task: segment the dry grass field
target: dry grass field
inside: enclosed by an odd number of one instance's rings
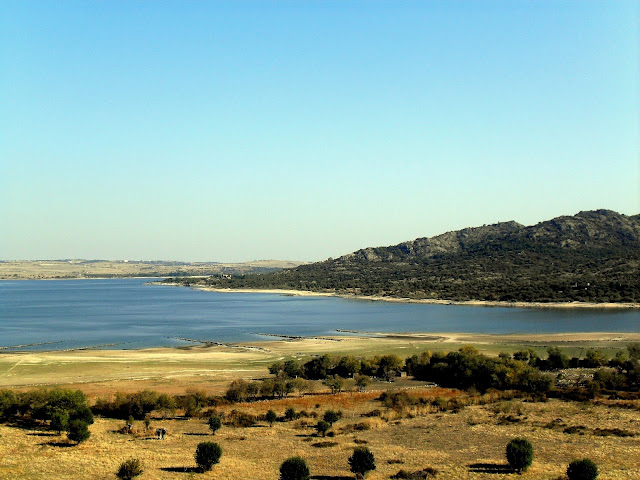
[[[233,272],[237,273],[254,271],[258,269],[289,268],[298,266],[301,262],[270,260],[261,260],[237,263],[193,262],[159,262],[92,260],[43,260],[39,261],[0,261],[0,279],[48,279],[114,277],[164,277],[178,274],[183,275],[202,276]]]
[[[149,432],[137,421],[134,435],[121,434],[122,420],[97,418],[88,441],[75,447],[43,425],[0,425],[0,479],[113,479],[120,462],[137,457],[145,464],[142,479],[277,479],[279,465],[290,456],[301,455],[309,462],[314,479],[353,478],[346,461],[355,445],[367,445],[376,455],[377,469],[366,477],[372,480],[387,479],[401,469],[413,471],[433,466],[441,479],[558,479],[573,458],[590,457],[600,466],[602,480],[640,479],[640,405],[626,409],[588,403],[554,401],[539,403],[505,400],[467,406],[456,413],[437,411],[434,406],[410,407],[400,413],[385,408],[378,398],[385,389],[403,389],[416,398],[467,396],[462,392],[432,388],[405,378],[391,384],[380,381],[370,385],[365,393],[324,394],[319,383],[312,395],[234,405],[219,409],[222,414],[234,409],[258,416],[273,408],[281,417],[288,406],[311,415],[292,422],[276,422],[271,429],[264,421],[249,429],[225,426],[213,437],[203,419],[161,418],[154,413]],[[277,340],[252,344],[129,351],[86,350],[82,351],[0,353],[0,386],[26,390],[35,386],[60,386],[82,389],[92,401],[117,392],[133,392],[148,388],[176,395],[193,388],[220,395],[234,378],[258,379],[268,376],[267,365],[288,358],[306,359],[315,354],[332,353],[364,356],[395,353],[404,357],[428,349],[433,351],[452,350],[469,343],[490,354],[532,346],[542,352],[550,345],[563,346],[569,355],[582,355],[587,347],[597,346],[612,352],[638,339],[639,335],[601,334],[549,335],[540,336],[438,335],[396,334],[376,337],[354,336],[323,339]],[[515,436],[527,437],[535,447],[534,465],[521,476],[505,471],[505,445]],[[193,455],[199,441],[218,441],[224,450],[221,462],[209,473],[196,473]],[[318,438],[312,425],[329,408],[343,410],[344,417],[334,425],[334,437]],[[625,430],[634,436],[596,435],[595,428]],[[166,428],[169,436],[163,441],[156,440],[151,432],[158,427]],[[378,408],[383,418],[361,416]],[[563,433],[570,426],[577,433]]]
[[[124,421],[98,418],[91,428],[92,437],[80,446],[68,446],[65,438],[43,428],[0,425],[0,479],[113,479],[119,464],[128,458],[138,458],[145,464],[142,479],[278,479],[278,469],[283,460],[294,455],[300,455],[308,461],[314,479],[353,479],[346,461],[355,446],[366,445],[375,454],[377,469],[366,477],[372,480],[388,479],[401,469],[413,471],[432,466],[440,472],[436,479],[555,479],[563,473],[569,461],[575,458],[590,457],[600,466],[602,480],[640,478],[640,421],[637,410],[608,408],[603,406],[553,400],[543,403],[530,403],[512,400],[469,406],[456,413],[438,412],[432,407],[412,407],[400,414],[384,408],[377,399],[379,392],[324,394],[275,401],[238,404],[221,410],[237,409],[252,414],[261,414],[272,408],[281,416],[289,406],[320,416],[328,408],[343,410],[344,416],[333,426],[334,437],[318,438],[313,427],[315,418],[304,418],[290,422],[277,422],[271,428],[264,421],[250,428],[235,428],[224,425],[213,437],[203,419],[152,419],[150,432],[145,433],[143,422],[136,422],[134,435],[116,433]],[[508,441],[517,436],[528,438],[536,448],[533,466],[521,476],[505,471],[504,451]],[[224,451],[220,463],[207,473],[196,473],[193,456],[197,444],[203,441],[217,441]],[[411,389],[412,395],[430,398],[458,396],[454,391],[434,389]],[[592,432],[598,428],[617,428],[634,433],[633,437],[597,436]],[[155,439],[152,430],[161,426],[167,429],[168,435],[164,441]],[[565,427],[586,426],[582,434],[563,433]],[[381,409],[383,418],[360,416],[374,409]]]

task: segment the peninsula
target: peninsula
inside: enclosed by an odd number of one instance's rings
[[[165,283],[220,290],[233,289],[282,290],[381,299],[440,302],[498,302],[502,304],[582,304],[635,306],[640,300],[640,215],[627,216],[606,209],[559,217],[528,227],[512,221],[449,232],[430,238],[421,238],[392,246],[365,248],[338,258],[263,274],[215,275],[204,278],[168,278]]]

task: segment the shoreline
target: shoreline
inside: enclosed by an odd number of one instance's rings
[[[249,351],[269,353],[270,347],[287,345],[292,346],[305,344],[324,347],[323,353],[330,353],[335,349],[341,349],[336,344],[365,341],[376,343],[387,341],[397,341],[410,343],[475,345],[512,344],[522,345],[543,343],[550,344],[564,344],[631,343],[640,342],[640,332],[613,332],[607,331],[575,332],[515,333],[497,333],[440,331],[436,332],[414,331],[387,332],[381,331],[347,330],[337,329],[334,334],[319,336],[297,336],[273,333],[258,333],[254,335],[267,338],[261,340],[257,339],[242,341],[219,342],[186,338],[178,338],[186,343],[179,345],[146,346],[138,348],[114,348],[117,344],[93,345],[60,349],[22,349],[18,348],[57,343],[51,342],[40,344],[0,347],[0,359],[12,356],[30,356],[49,355],[65,357],[70,356],[106,357],[113,356],[121,357],[179,353],[231,352]],[[306,355],[302,351],[297,355]]]
[[[640,303],[615,303],[563,302],[528,302],[516,301],[512,302],[502,301],[472,300],[463,301],[432,299],[416,299],[396,297],[367,296],[321,292],[281,289],[222,288],[197,286],[189,287],[198,290],[222,293],[257,293],[278,294],[286,296],[335,297],[351,300],[372,301],[380,301],[396,303],[406,303],[487,307],[524,308],[548,308],[567,309],[578,308],[601,309],[640,309]],[[177,284],[159,282],[158,285],[173,286],[184,286]]]
[[[465,345],[472,345],[485,354],[496,357],[501,351],[511,353],[523,349],[532,348],[542,353],[550,346],[560,347],[570,356],[583,356],[588,348],[603,348],[609,356],[633,342],[640,342],[640,333],[595,332],[542,334],[517,334],[443,333],[391,333],[358,331],[348,335],[329,335],[325,337],[274,338],[270,340],[221,344],[194,344],[183,347],[160,347],[135,350],[89,350],[17,351],[0,353],[0,382],[3,388],[24,388],[43,387],[79,388],[91,395],[106,395],[125,390],[137,391],[149,389],[161,392],[179,393],[191,388],[223,392],[232,380],[241,378],[250,381],[268,376],[268,365],[284,359],[295,359],[302,361],[322,355],[352,355],[358,357],[370,357],[383,354],[395,354],[403,358],[429,350],[433,352],[453,352]]]

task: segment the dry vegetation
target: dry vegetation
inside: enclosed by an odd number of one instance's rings
[[[605,406],[553,400],[537,403],[485,398],[486,404],[467,406],[456,413],[440,412],[434,407],[410,407],[399,412],[386,409],[376,399],[380,393],[367,392],[336,395],[321,394],[275,401],[234,405],[218,410],[227,414],[232,408],[259,416],[272,407],[280,416],[288,406],[318,416],[328,409],[340,409],[345,415],[333,426],[334,437],[318,438],[312,426],[316,422],[313,417],[287,422],[276,422],[271,429],[265,421],[248,428],[234,428],[225,425],[213,438],[204,419],[170,419],[152,418],[151,428],[164,427],[169,433],[164,441],[156,440],[151,430],[145,433],[143,422],[136,422],[134,435],[116,433],[124,421],[99,418],[91,428],[92,438],[78,446],[66,446],[67,441],[42,427],[0,426],[0,477],[10,479],[82,479],[115,478],[114,474],[120,462],[133,457],[141,459],[145,468],[143,479],[201,478],[234,479],[277,479],[279,464],[290,456],[299,455],[308,460],[313,476],[330,479],[351,478],[346,459],[356,445],[367,445],[376,455],[377,470],[367,475],[371,480],[387,479],[401,468],[411,472],[431,466],[440,472],[437,478],[448,479],[554,479],[563,473],[569,461],[577,457],[590,456],[600,467],[602,480],[640,478],[640,467],[637,454],[640,444],[640,437],[599,436],[592,433],[593,428],[620,429],[640,435],[640,423],[637,409],[610,409]],[[535,447],[534,465],[520,478],[511,473],[491,473],[505,468],[504,449],[509,440],[517,435],[528,438]],[[194,472],[193,454],[198,443],[206,440],[218,441],[224,451],[221,462],[206,474]],[[412,396],[434,399],[438,397],[466,397],[463,393],[442,389],[413,389]],[[564,433],[566,426],[589,426],[584,434]],[[380,409],[382,417],[365,417],[361,414]]]
[[[599,465],[602,480],[640,478],[640,400],[573,402],[554,400],[535,403],[493,394],[481,396],[455,390],[425,387],[423,383],[401,378],[394,383],[374,382],[365,393],[325,394],[319,382],[313,394],[283,399],[221,406],[217,412],[227,415],[234,409],[259,417],[272,408],[281,417],[289,406],[308,415],[291,422],[275,422],[272,428],[262,420],[252,427],[238,428],[225,425],[212,437],[205,418],[184,419],[178,415],[164,420],[159,411],[151,414],[151,430],[145,431],[143,421],[136,422],[133,435],[118,433],[125,421],[97,417],[89,439],[76,447],[41,423],[0,425],[0,479],[112,479],[122,461],[137,457],[145,464],[141,479],[277,479],[279,465],[287,458],[298,454],[308,461],[314,479],[353,478],[346,460],[355,446],[365,445],[375,453],[377,469],[366,477],[372,480],[387,479],[402,469],[410,472],[430,467],[439,471],[438,479],[558,479],[572,459],[589,457]],[[512,351],[525,345],[543,349],[550,345],[564,345],[578,355],[587,345],[621,349],[626,341],[638,340],[635,335],[586,335],[530,337],[461,335],[396,335],[378,338],[353,337],[339,341],[311,339],[260,343],[261,350],[225,346],[139,351],[94,351],[18,353],[0,354],[0,383],[20,389],[31,388],[36,384],[59,385],[83,389],[92,400],[118,391],[131,392],[149,388],[170,393],[181,393],[193,387],[220,394],[233,378],[266,378],[268,365],[275,360],[302,358],[331,351],[341,354],[395,353],[407,356],[425,349],[449,351],[472,341],[485,352]],[[533,443],[536,452],[533,466],[520,477],[506,471],[505,446],[513,437],[525,437]],[[196,473],[193,455],[199,441],[217,441],[224,450],[221,462],[208,473]],[[405,391],[409,396],[424,402],[395,409],[386,407],[378,398],[388,388]],[[342,410],[343,416],[333,427],[334,436],[318,437],[313,426],[327,409]],[[443,412],[431,402],[438,398],[455,400],[464,407]],[[164,427],[169,433],[165,441],[155,440],[154,429]]]
[[[190,388],[200,388],[212,393],[221,393],[234,378],[254,379],[266,376],[268,364],[285,359],[307,359],[314,355],[329,353],[341,355],[372,356],[378,354],[395,354],[406,357],[428,349],[432,351],[453,351],[466,344],[474,344],[482,353],[495,354],[501,351],[512,353],[522,348],[533,348],[543,355],[548,346],[560,346],[570,356],[582,356],[589,347],[598,347],[609,353],[625,347],[625,343],[640,341],[640,334],[622,334],[592,333],[578,334],[512,335],[448,334],[382,334],[375,336],[328,337],[324,339],[311,338],[225,345],[193,346],[181,348],[162,348],[142,350],[103,350],[39,351],[19,352],[0,350],[0,385],[19,388],[46,385],[79,387],[89,395],[118,391],[133,391],[148,388],[168,393],[178,393]]]
[[[42,260],[40,261],[0,261],[0,279],[46,279],[116,277],[160,277],[180,275],[205,276],[214,275],[222,273],[245,273],[295,267],[301,262],[270,260],[261,260],[237,263],[195,262],[168,262],[89,260]]]

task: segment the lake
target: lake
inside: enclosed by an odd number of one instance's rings
[[[146,285],[149,279],[99,279],[93,280],[50,280],[0,281],[0,347],[31,345],[20,349],[61,349],[87,347],[135,349],[148,347],[185,345],[184,338],[218,342],[236,342],[274,339],[260,333],[302,336],[335,335],[337,329],[375,332],[464,332],[500,334],[513,333],[593,332],[640,332],[640,310],[570,309],[538,309],[392,303],[345,299],[334,297],[304,297],[257,293],[216,293],[169,286]]]

